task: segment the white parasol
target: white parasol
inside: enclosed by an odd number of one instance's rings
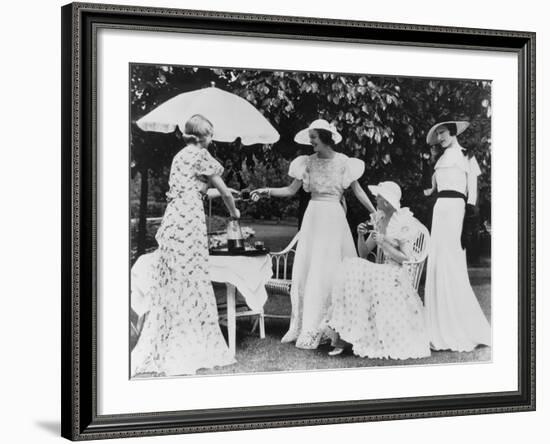
[[[168,133],[173,132],[178,126],[182,132],[186,122],[194,114],[201,114],[211,121],[214,127],[213,139],[222,142],[232,142],[240,137],[243,145],[250,145],[258,143],[265,144],[272,144],[279,140],[279,134],[266,118],[251,104],[246,100],[236,95],[212,86],[202,89],[180,94],[166,101],[136,122],[139,128],[145,131]]]

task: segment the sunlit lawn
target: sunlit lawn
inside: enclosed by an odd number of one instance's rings
[[[258,372],[298,371],[316,369],[349,368],[400,365],[452,364],[468,362],[491,361],[491,347],[479,347],[471,352],[458,352],[444,351],[432,352],[431,356],[423,359],[395,360],[360,358],[350,353],[335,357],[330,357],[326,354],[331,348],[327,345],[322,345],[316,350],[299,350],[292,344],[282,344],[280,340],[288,328],[288,319],[277,319],[266,317],[266,339],[260,339],[257,329],[253,334],[251,330],[253,319],[240,318],[237,323],[237,341],[236,364],[221,368],[200,370],[197,374],[232,374]],[[270,251],[280,251],[287,245],[297,231],[296,223],[243,222],[242,226],[251,226],[255,231],[255,240],[262,240]],[[470,279],[475,293],[486,316],[491,319],[491,298],[490,261],[485,258],[483,267],[469,269]],[[289,296],[271,295],[265,307],[266,314],[289,315],[291,307]],[[213,284],[219,304],[225,303],[225,286],[221,284]],[[418,291],[423,298],[423,286]],[[223,333],[228,334],[223,326]]]
[[[359,358],[350,353],[336,357],[328,357],[327,352],[331,349],[327,344],[316,350],[299,350],[291,344],[282,344],[280,340],[288,327],[288,321],[283,319],[274,319],[266,318],[266,339],[260,339],[257,331],[251,334],[252,320],[243,319],[238,321],[237,336],[237,364],[222,368],[198,371],[202,374],[238,373],[280,371],[293,371],[313,369],[347,368],[372,366],[403,365],[448,364],[454,363],[487,361],[491,360],[491,347],[479,347],[471,352],[456,352],[444,351],[432,352],[431,356],[423,359],[393,360]],[[485,313],[489,315],[490,297],[490,286],[488,278],[478,279],[478,284],[474,286],[474,290],[480,301]],[[272,296],[266,306],[266,312],[279,314],[290,313],[290,302],[287,296]],[[216,292],[222,300],[223,288],[218,288]]]
[[[298,371],[303,370],[398,365],[450,364],[454,363],[491,361],[491,347],[479,347],[471,352],[458,352],[444,351],[432,352],[432,356],[422,359],[394,360],[359,358],[350,353],[336,357],[330,357],[326,354],[331,348],[327,345],[323,345],[317,350],[299,350],[292,344],[282,344],[280,340],[288,328],[288,320],[280,319],[266,318],[266,339],[260,339],[257,331],[251,334],[252,321],[245,318],[237,322],[237,363],[231,366],[216,369],[200,370],[199,374],[241,373],[258,372]],[[256,238],[263,240],[270,251],[278,251],[285,247],[296,232],[296,227],[291,225],[261,224],[244,224],[251,226],[256,230]],[[484,312],[490,321],[491,313],[491,299],[490,268],[488,267],[470,269],[470,277],[472,285]],[[289,297],[271,294],[264,310],[268,314],[290,314],[290,302]],[[224,301],[226,288],[222,285],[215,284],[216,294],[220,302]],[[423,287],[419,291],[422,298]]]

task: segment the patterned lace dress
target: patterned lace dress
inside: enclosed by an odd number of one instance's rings
[[[328,327],[339,334],[341,339],[353,345],[353,353],[361,357],[401,359],[426,357],[430,355],[429,341],[424,318],[424,308],[418,294],[413,288],[406,270],[398,263],[385,255],[385,264],[376,264],[360,258],[345,259],[337,273],[331,299],[331,307],[327,323]],[[384,215],[381,211],[374,212],[375,231],[386,232],[386,239],[407,256],[412,252],[412,241],[416,234],[415,225],[416,221],[408,209],[402,208],[394,213],[385,228]]]
[[[302,181],[303,189],[311,194],[311,199],[305,212],[302,224],[292,272],[291,298],[292,310],[289,331],[282,337],[282,342],[296,342],[296,347],[304,349],[317,349],[323,334],[320,324],[327,314],[331,289],[336,270],[344,258],[357,256],[352,236],[341,201],[344,190],[363,174],[364,164],[361,160],[348,157],[338,152],[332,159],[319,158],[316,154],[309,156],[299,156],[289,166],[289,176]]]
[[[206,176],[222,173],[223,168],[206,150],[194,145],[188,145],[174,157],[170,173],[168,198],[169,202],[156,238],[159,247],[156,253],[155,268],[151,277],[153,283],[147,296],[151,308],[138,341],[131,354],[132,376],[143,374],[158,376],[169,376],[194,374],[197,369],[231,364],[235,361],[227,346],[219,326],[216,302],[208,271],[208,251],[205,218],[201,196],[206,190]]]

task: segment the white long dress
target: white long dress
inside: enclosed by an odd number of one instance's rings
[[[335,273],[344,258],[357,256],[352,236],[341,201],[344,190],[364,173],[364,164],[360,159],[350,158],[338,152],[332,159],[323,159],[314,154],[310,156],[299,156],[290,165],[289,176],[302,181],[304,191],[311,193],[311,199],[304,215],[292,273],[291,299],[292,311],[289,331],[282,337],[282,342],[296,342],[296,347],[304,349],[317,349],[324,331],[320,326],[322,320],[326,317],[330,303],[330,293]]]
[[[425,313],[432,349],[439,350],[470,351],[480,344],[491,345],[491,327],[484,314],[470,284],[467,267],[466,252],[462,249],[460,239],[465,210],[465,201],[459,198],[438,198],[434,207],[431,234],[431,249],[428,257],[425,296]],[[476,198],[475,180],[480,173],[479,167],[475,158],[469,159],[463,154],[460,147],[447,149],[435,165],[435,180],[438,191],[453,190],[467,195],[468,203],[475,204]]]

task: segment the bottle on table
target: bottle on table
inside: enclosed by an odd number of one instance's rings
[[[245,250],[244,240],[241,228],[238,219],[234,218],[230,218],[227,227],[227,243],[229,252],[237,252]]]

